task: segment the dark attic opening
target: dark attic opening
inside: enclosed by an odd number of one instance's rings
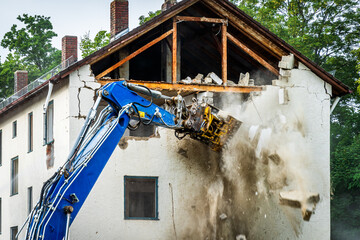
[[[277,79],[279,56],[274,55],[269,48],[258,42],[249,34],[239,29],[234,20],[228,19],[213,11],[200,1],[171,17],[166,14],[162,14],[127,34],[114,41],[114,45],[110,50],[110,54],[90,66],[97,79],[112,79],[117,80],[121,79],[170,83],[182,83],[183,79],[194,79],[199,73],[205,77],[210,73],[215,73],[226,85],[238,84],[240,79],[247,75],[254,80],[253,85],[270,85],[272,80]]]

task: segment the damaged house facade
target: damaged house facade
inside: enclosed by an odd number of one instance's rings
[[[68,60],[77,58],[77,38],[65,35],[63,42],[61,71],[47,80],[36,80],[36,85],[27,85],[27,73],[21,70],[15,73],[15,94],[0,105],[0,239],[14,239],[38,198],[42,185],[64,162],[83,124],[87,113],[96,100],[96,91],[104,84],[115,81],[124,80],[158,90],[169,96],[182,95],[189,105],[195,99],[206,102],[229,113],[243,123],[239,130],[221,153],[215,153],[205,145],[189,138],[177,139],[171,129],[143,125],[136,131],[126,131],[70,229],[70,239],[330,239],[330,112],[336,105],[331,106],[331,101],[350,92],[347,87],[226,0],[202,0],[164,1],[161,14],[128,33],[128,0],[116,0],[111,3],[111,32],[113,40],[110,44],[80,61]],[[158,106],[165,103],[155,99]],[[25,237],[23,231],[18,239]]]

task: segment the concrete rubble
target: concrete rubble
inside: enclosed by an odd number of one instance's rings
[[[180,80],[180,83],[185,84],[195,84],[216,85],[222,85],[223,83],[222,79],[216,74],[213,71],[205,76],[203,74],[199,73],[193,79],[189,76],[188,76],[184,79]],[[250,78],[250,74],[248,72],[244,74],[240,72],[240,75],[238,83],[235,83],[235,82],[228,79],[227,81],[227,85],[230,86],[255,86],[255,80]]]
[[[306,193],[298,191],[289,191],[285,192],[280,192],[279,196],[280,204],[289,206],[295,208],[301,208],[302,214],[302,216],[305,221],[309,221],[311,217],[311,215],[315,212],[316,204],[320,201],[320,197],[318,193],[312,193],[306,192]]]

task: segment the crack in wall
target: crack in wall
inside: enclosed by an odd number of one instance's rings
[[[87,81],[81,79],[81,75],[79,69],[77,69],[77,77],[78,75],[79,82],[83,84],[84,85],[80,87],[79,86],[77,95],[78,105],[78,115],[76,116],[69,116],[71,117],[79,119],[85,119],[86,117],[86,116],[81,114],[81,101],[80,96],[82,89],[86,89],[96,92],[98,88],[95,88],[95,89],[87,85]],[[95,96],[94,98],[96,98],[96,93]]]

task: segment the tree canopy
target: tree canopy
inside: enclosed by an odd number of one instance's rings
[[[14,52],[21,57],[24,64],[36,66],[40,72],[49,68],[53,63],[61,54],[58,50],[53,47],[52,48],[51,39],[58,35],[52,31],[53,27],[50,21],[50,17],[38,16],[40,15],[30,16],[25,14],[16,18],[26,26],[19,29],[16,24],[12,25],[11,30],[5,34],[1,42],[1,46],[8,49],[12,52]]]
[[[151,19],[156,16],[160,14],[161,14],[162,11],[160,10],[158,10],[154,12],[150,11],[148,12],[148,16],[142,15],[139,17],[139,25],[143,25],[144,24]]]
[[[105,46],[109,44],[111,34],[104,30],[100,30],[96,35],[92,41],[90,38],[90,32],[88,32],[81,37],[80,45],[80,49],[82,53],[82,56],[83,58],[89,55]]]
[[[24,27],[19,29],[16,24],[12,25],[10,31],[6,33],[1,41],[1,46],[8,49],[10,52],[2,64],[0,60],[0,100],[10,96],[13,92],[14,71],[18,70],[28,70],[28,77],[30,81],[35,80],[37,77],[61,63],[61,51],[51,46],[51,39],[58,35],[52,31],[53,27],[49,17],[39,16],[40,15],[30,16],[24,13],[22,16],[18,16],[17,19],[24,24]]]

